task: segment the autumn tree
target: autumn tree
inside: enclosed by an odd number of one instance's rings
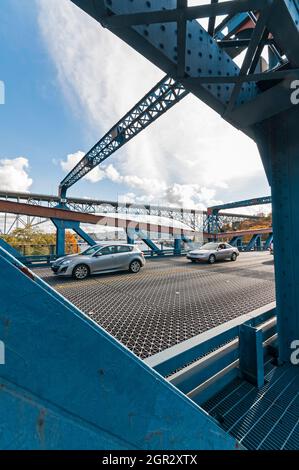
[[[8,243],[25,255],[29,256],[34,255],[47,255],[54,251],[56,243],[56,237],[55,233],[46,233],[31,225],[27,225],[21,228],[17,228],[7,235],[3,235],[2,238]],[[75,235],[67,230],[66,235],[66,253],[78,253],[79,251],[78,241]]]

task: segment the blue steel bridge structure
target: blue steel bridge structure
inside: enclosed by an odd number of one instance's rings
[[[299,78],[299,0],[236,0],[201,2],[196,6],[188,6],[187,0],[72,0],[73,4],[129,45],[165,73],[165,77],[92,148],[60,184],[57,204],[52,208],[40,207],[1,199],[1,212],[49,218],[56,224],[58,253],[64,250],[65,229],[71,228],[85,238],[79,222],[90,221],[92,214],[70,210],[67,191],[85,175],[190,93],[207,104],[223,118],[256,142],[271,189],[275,246],[276,303],[226,323],[142,361],[20,262],[16,253],[6,245],[0,249],[1,294],[0,337],[5,345],[6,361],[0,368],[1,388],[0,405],[3,410],[1,448],[13,448],[226,449],[245,448],[240,432],[250,433],[257,449],[270,437],[285,434],[285,441],[298,448],[299,425],[298,406],[299,371],[293,360],[294,343],[299,337],[299,268],[296,260],[299,232],[299,161],[297,157],[299,150],[298,128],[299,108],[291,99],[295,81]],[[231,206],[208,209],[206,223],[212,237],[219,237],[219,219],[221,212]],[[235,60],[242,52],[245,57],[240,68]],[[208,28],[201,26],[201,19],[208,19]],[[264,50],[268,51],[268,60],[261,58]],[[267,409],[274,412],[263,421]],[[165,228],[158,224],[155,231],[160,232]],[[141,224],[137,229],[148,229]]]
[[[261,250],[269,250],[270,246],[273,241],[273,231],[271,226],[265,229],[255,229],[244,231],[238,230],[233,223],[234,231],[223,233],[222,227],[227,222],[223,220],[222,215],[223,211],[242,208],[247,208],[253,206],[272,205],[272,200],[271,196],[257,198],[232,202],[208,208],[204,220],[203,228],[207,238],[211,241],[221,239],[226,239],[231,245],[239,248],[239,250],[250,251],[254,249]],[[249,235],[251,236],[250,240],[245,244],[243,242],[244,237]]]
[[[148,247],[151,255],[161,255],[165,254],[157,245],[151,236],[157,240],[165,238],[173,242],[175,255],[181,255],[184,241],[190,247],[195,239],[199,244],[210,239],[224,238],[245,251],[255,247],[259,249],[268,249],[271,236],[271,227],[266,228],[263,233],[253,231],[252,236],[256,240],[256,244],[249,243],[243,247],[242,240],[249,232],[240,229],[243,220],[251,220],[257,224],[263,220],[263,215],[253,215],[228,212],[219,208],[210,208],[204,211],[177,207],[133,204],[110,201],[68,197],[62,205],[59,196],[40,194],[0,191],[0,234],[7,235],[11,234],[14,229],[28,226],[37,227],[49,221],[52,222],[58,233],[57,211],[60,215],[59,219],[64,221],[63,230],[70,229],[75,231],[83,241],[89,244],[95,243],[84,228],[84,223],[107,225],[111,227],[111,234],[115,228],[122,229],[126,232],[117,234],[122,238],[126,237],[128,242],[134,243],[137,238],[142,239]],[[30,257],[26,260],[30,263],[34,261],[47,262],[56,257],[64,254],[65,246],[63,235],[62,243],[51,246],[48,256]],[[132,220],[151,223],[150,231],[139,230],[139,224],[134,228],[126,227],[122,222]],[[254,200],[230,203],[229,207],[236,208],[246,205],[259,205],[270,198],[259,198]],[[183,234],[179,231],[174,238],[172,233],[167,234],[167,223],[170,227],[183,228]],[[68,222],[62,217],[68,209]],[[270,234],[263,244],[262,239],[270,230]],[[160,227],[155,230],[154,222],[160,222]],[[26,248],[24,244],[22,258],[26,262],[24,258]],[[231,231],[225,232],[223,227],[229,227]],[[98,215],[106,216],[99,221]],[[77,222],[75,225],[74,216],[76,212]],[[167,254],[173,253],[168,249]]]

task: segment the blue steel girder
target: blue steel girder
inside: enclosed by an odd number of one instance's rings
[[[86,233],[80,226],[80,222],[74,221],[69,221],[52,218],[51,221],[55,225],[56,229],[56,257],[60,257],[65,255],[65,246],[66,230],[71,230],[73,231],[88,244],[91,246],[95,245],[96,243],[89,234]]]
[[[175,238],[174,243],[174,254],[179,256],[180,254],[181,256],[182,248],[182,240],[179,238]]]
[[[239,449],[237,441],[220,428],[216,421],[121,344],[91,319],[0,247],[0,269],[3,274],[0,284],[0,294],[2,309],[0,316],[0,337],[5,344],[5,364],[0,366],[1,389],[0,398],[1,420],[1,449],[59,450],[84,449],[88,450],[111,449],[133,450],[140,449],[172,450],[179,449]]]
[[[214,38],[218,40],[226,40],[233,36],[236,32],[237,33],[241,26],[248,21],[249,18],[247,10],[246,12],[236,13],[238,14],[228,15],[215,29]]]
[[[211,234],[216,234],[221,230],[222,224],[220,211],[228,209],[232,209],[244,207],[254,206],[258,205],[271,204],[271,195],[263,197],[245,200],[232,202],[224,204],[217,206],[209,207],[207,210],[207,216],[204,222],[204,231],[205,231]]]
[[[264,196],[266,197],[262,197],[245,200],[226,203],[221,205],[215,206],[210,207],[207,211],[215,214],[222,210],[238,208],[245,207],[261,205],[270,204],[272,203],[272,199],[271,196]]]
[[[157,254],[162,256],[163,252],[152,240],[141,235],[141,238],[144,243],[149,247],[152,252]]]
[[[60,185],[59,194],[62,199],[65,198],[67,189],[83,177],[96,166],[106,159],[143,129],[153,122],[165,112],[189,93],[181,84],[176,82],[168,77],[165,77],[123,118],[88,152],[76,166],[64,179]],[[242,13],[243,16],[234,21],[234,26],[241,25],[244,20],[244,14],[247,19],[248,13]],[[218,27],[218,34],[228,25],[223,20],[222,29]],[[210,32],[215,21],[215,17],[211,17]],[[185,29],[182,34],[186,35]],[[105,8],[100,10],[104,12]],[[185,63],[185,57],[182,61]],[[238,51],[239,47],[235,49]]]
[[[177,9],[177,0],[154,0],[150,2],[123,2],[98,0],[94,2],[87,2],[79,0],[72,1],[140,52],[169,75],[177,79],[205,76],[209,79],[212,75],[218,77],[234,77],[240,69],[231,58],[201,26],[195,19],[202,17],[209,17],[211,10],[217,14],[233,13],[239,10],[247,10],[249,6],[255,9],[260,5],[262,1],[229,2],[229,7],[221,3],[196,7],[184,7]],[[224,112],[226,104],[229,100],[234,87],[231,83],[225,86],[217,84],[203,84],[195,86],[188,84],[189,89],[220,113]],[[246,100],[258,94],[256,83],[251,83],[240,92],[239,101]],[[178,44],[178,27],[183,22],[186,27],[186,33],[182,41],[185,48]],[[178,72],[182,64],[179,60],[180,56],[185,65],[182,76]],[[98,6],[103,14],[106,6],[106,13],[101,17]]]
[[[218,40],[218,45],[225,49],[228,54],[233,58],[239,55],[249,44],[251,38],[252,28],[244,32],[241,27],[246,24],[249,20],[249,16],[248,12],[243,12],[234,15],[230,15],[225,18],[215,30],[214,38]]]
[[[5,239],[0,238],[0,250],[1,248],[5,250],[12,256],[13,256],[18,259],[22,258],[22,256],[20,252],[14,248],[8,243],[4,240]]]
[[[177,3],[173,0],[146,2],[147,11],[143,11],[144,7],[141,3],[121,2],[98,0],[93,1],[71,0],[92,16],[138,50],[142,43],[142,53],[173,77],[180,78],[180,82],[166,76],[90,150],[60,184],[59,195],[64,199],[68,188],[74,184],[168,110],[191,91],[212,107],[230,122],[250,134],[245,128],[259,119],[268,117],[269,113],[257,115],[250,107],[245,114],[246,118],[238,113],[238,109],[260,95],[258,81],[292,79],[299,74],[298,70],[277,70],[266,73],[253,73],[258,71],[257,66],[263,47],[267,43],[269,35],[266,27],[271,11],[271,0],[257,0],[232,1],[221,3],[213,0],[210,5],[187,8],[187,2],[183,0]],[[244,44],[235,34],[250,19],[253,32]],[[240,70],[232,59],[247,47],[247,54]],[[210,16],[208,34],[194,18],[202,18]],[[290,106],[290,100],[284,89],[279,105],[284,109]],[[155,57],[164,54],[163,60],[172,61],[165,66],[155,62]],[[278,60],[283,61],[271,39],[270,48]],[[228,15],[215,30],[216,15]],[[270,95],[268,101],[278,103],[274,96],[282,90],[278,87]],[[172,32],[176,37],[176,45],[172,48]],[[160,47],[153,57],[152,47]],[[259,8],[260,12],[259,17],[254,14]],[[263,101],[258,101],[258,107],[263,105]],[[270,113],[275,114],[273,104]],[[218,41],[224,37],[226,41]],[[214,40],[210,37],[215,33]],[[277,60],[271,62],[277,65]],[[201,60],[198,65],[198,56]]]
[[[256,12],[250,11],[244,12],[234,15],[227,16],[216,29],[214,38],[220,39],[219,44],[223,47],[229,48],[226,51],[233,57],[235,57],[241,53],[249,44],[253,30],[257,22],[258,17],[257,17]],[[283,59],[273,37],[267,35],[264,39],[264,43],[269,46],[269,69],[274,69],[280,64],[284,64],[284,59]]]
[[[271,179],[273,226],[275,249],[274,261],[275,265],[276,292],[279,341],[279,359],[284,362],[289,362],[292,351],[291,346],[293,341],[299,339],[299,271],[297,257],[297,248],[299,244],[299,187],[298,183],[299,175],[299,137],[298,133],[299,111],[299,106],[294,106],[290,110],[272,118],[256,128],[256,140],[259,144],[259,148],[262,158],[271,174]]]
[[[129,230],[126,231],[127,239],[127,243],[130,244],[134,245],[135,243],[135,231]]]
[[[269,235],[266,240],[264,244],[263,248],[265,251],[270,249],[270,246],[273,241],[273,234],[269,234]]]
[[[239,327],[239,343],[240,365],[240,373],[247,380],[260,388],[264,385],[265,376],[264,371],[264,361],[263,338],[263,334],[262,330],[254,327],[249,324],[245,323]]]
[[[276,14],[271,16],[269,20],[269,29],[273,34],[277,42],[287,57],[292,67],[299,67],[299,42],[298,38],[299,34],[299,0],[275,0]]]
[[[245,247],[245,251],[247,252],[250,251],[256,247],[258,249],[262,248],[261,247],[261,235],[259,234],[254,234],[249,242]]]
[[[273,19],[276,15],[276,8],[280,8],[284,23],[288,25],[295,36],[296,15],[296,5],[291,15],[283,0],[245,0],[241,2],[235,0],[192,7],[187,7],[185,2],[178,3],[174,0],[155,0],[148,2],[112,1],[96,0],[92,1],[71,0],[102,24],[175,79],[179,79],[184,86],[233,124],[251,135],[249,126],[291,107],[289,85],[292,80],[299,75],[298,69],[272,71],[268,70],[264,73],[252,73],[262,50],[263,45],[268,37],[264,32],[273,30],[277,33],[279,50],[284,50],[284,40],[279,33],[279,29]],[[253,14],[259,11],[259,15],[254,15],[256,22],[248,48],[246,58],[240,70],[228,53],[203,29],[196,19],[227,15],[231,19],[241,13]],[[256,83],[261,80],[276,80],[284,83],[272,84],[266,92],[262,92]],[[267,107],[265,105],[264,94],[266,94]],[[239,18],[241,25],[244,18]]]
[[[215,234],[219,232],[220,232],[222,224],[221,223],[221,219],[219,215],[217,214],[208,214],[204,222],[204,228],[203,226],[204,232],[211,234]]]
[[[242,247],[242,236],[234,236],[229,242],[229,244],[235,247]]]
[[[291,99],[291,84],[298,76],[299,52],[299,15],[298,0],[230,1],[195,7],[187,7],[187,2],[172,0],[152,0],[147,2],[106,0],[71,0],[153,63],[220,114],[233,125],[253,137],[258,144],[265,169],[272,188],[273,206],[273,224],[276,249],[275,263],[276,267],[277,301],[280,359],[284,361],[290,361],[290,343],[299,337],[299,321],[298,310],[299,300],[298,285],[299,271],[295,260],[298,243],[299,224],[298,207],[299,203],[298,184],[298,107],[294,106]],[[195,19],[202,17],[237,14],[243,11],[259,13],[241,72],[234,61],[201,26]],[[287,60],[284,69],[268,70],[261,74],[251,73],[252,66],[261,50],[261,42],[266,41],[265,29],[272,35],[281,54]],[[260,10],[272,9],[268,13],[268,19]],[[257,81],[268,80],[262,88]],[[240,92],[236,97],[235,84]],[[184,76],[179,75],[184,69]]]
[[[218,43],[221,47],[225,47],[229,55],[233,58],[240,54],[249,44],[254,26],[257,21],[256,15],[252,12],[243,12],[233,15],[229,15],[219,24],[215,30],[214,38],[219,40]],[[264,40],[265,44],[269,46],[269,70],[274,69],[279,64],[283,64],[284,61],[277,47],[273,38],[268,37],[268,38]]]
[[[120,120],[81,160],[70,172],[61,183],[59,189],[59,194],[62,199],[65,198],[67,189],[77,182],[98,165],[104,161],[116,151],[171,108],[189,93],[179,82],[175,82],[171,77],[165,77]]]

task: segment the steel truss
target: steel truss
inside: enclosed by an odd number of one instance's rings
[[[59,185],[59,194],[63,201],[68,189],[93,169],[185,97],[191,91],[204,100],[230,122],[236,124],[234,114],[235,109],[258,97],[261,91],[259,83],[266,81],[266,88],[287,79],[293,79],[299,75],[299,68],[290,68],[288,59],[284,57],[269,31],[269,22],[272,4],[266,0],[229,1],[222,3],[212,0],[210,5],[187,7],[187,0],[175,2],[148,2],[147,6],[151,11],[140,11],[137,6],[127,7],[124,2],[98,1],[94,9],[80,0],[72,1],[98,19],[103,25],[122,37],[128,35],[127,28],[132,27],[134,32],[146,39],[149,43],[163,51],[171,65],[171,73],[163,79],[133,108],[89,151]],[[204,45],[196,44],[197,56],[204,57],[210,48],[210,65],[204,64],[199,67],[195,65],[192,55],[194,47],[193,30]],[[177,35],[177,43],[172,53],[165,43],[165,32],[170,30]],[[264,46],[269,48],[269,67],[263,71],[260,60]],[[246,55],[241,68],[237,67],[233,59],[246,49]],[[208,32],[204,31],[195,20],[209,17]],[[216,17],[227,15],[223,21],[216,28]]]
[[[82,159],[68,175],[64,179],[61,183],[59,189],[59,194],[62,199],[65,198],[67,189],[69,188],[98,165],[104,161],[117,150],[129,141],[156,120],[188,94],[188,91],[178,82],[169,77],[165,77],[116,124]]]
[[[207,215],[204,222],[204,231],[212,235],[214,235],[220,232],[224,224],[232,222],[233,223],[239,220],[232,221],[228,221],[223,218],[222,211],[229,209],[233,209],[245,207],[264,205],[272,204],[272,199],[270,195],[263,197],[245,200],[232,202],[216,206],[211,207],[207,209]],[[250,216],[247,217],[250,218]]]
[[[162,206],[121,203],[115,201],[111,201],[75,198],[68,197],[66,201],[68,207],[72,210],[79,212],[93,214],[115,214],[131,216],[148,216],[148,215],[170,219],[180,222],[194,230],[200,232],[205,231],[206,222],[209,212],[192,209]],[[12,201],[52,208],[56,208],[60,200],[59,196],[26,193],[0,191],[0,200]],[[35,217],[26,217],[18,215],[14,216],[12,215],[2,214],[1,232],[7,234],[19,224],[26,225],[38,225],[44,223],[46,219]],[[245,219],[259,219],[259,217],[245,214],[231,214],[223,211],[219,214],[222,224],[237,224]]]

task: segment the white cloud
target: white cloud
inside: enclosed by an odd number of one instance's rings
[[[122,178],[120,174],[115,167],[111,164],[110,163],[106,169],[106,174],[109,179],[113,182],[119,182],[123,179]]]
[[[136,175],[121,175],[112,163],[108,165],[103,165],[101,169],[97,168],[91,171],[85,178],[94,183],[102,180],[107,179],[114,183],[125,185],[139,191],[139,195],[133,192],[128,192],[119,196],[119,202],[123,202],[144,204],[157,203],[158,200],[161,204],[166,204],[188,208],[204,209],[208,206],[222,202],[215,199],[216,190],[203,187],[196,184],[181,184],[175,183],[167,186],[165,182],[154,178],[143,178]],[[70,171],[81,159],[85,154],[80,151],[68,155],[65,161],[60,161],[62,169],[66,172]]]
[[[80,151],[76,152],[77,153],[67,155],[67,157],[65,161],[60,161],[61,166],[62,168],[65,172],[69,172],[81,159],[84,155],[84,152]]]
[[[136,137],[109,159],[109,165],[88,175],[87,179],[95,182],[105,178],[128,187],[128,193],[134,193],[135,198],[144,198],[149,202],[156,202],[164,197],[185,204],[201,206],[211,200],[226,201],[230,198],[232,184],[238,180],[239,193],[233,196],[242,199],[267,194],[269,190],[257,149],[253,141],[232,127],[191,94],[189,96]],[[80,117],[91,137],[90,147],[161,78],[164,74],[123,42],[67,0],[37,0],[40,10],[40,28],[57,69],[59,81],[71,105]],[[242,189],[248,181],[257,181],[256,186],[248,188],[245,195]],[[69,160],[69,170],[75,157]]]
[[[0,187],[2,190],[11,191],[28,192],[33,182],[33,181],[29,176],[27,171],[29,166],[28,159],[23,157],[19,157],[14,159],[0,159]]]
[[[205,210],[207,207],[222,203],[216,197],[216,189],[209,189],[195,184],[191,185],[187,184],[179,184],[175,183],[168,186],[160,186],[159,191],[156,191],[155,195],[146,193],[141,196],[133,192],[127,192],[119,197],[119,202],[123,202],[143,204],[153,204],[168,205],[174,207],[182,207],[186,209],[191,209],[195,208],[199,210]],[[159,181],[154,182],[158,185]]]
[[[192,208],[196,207],[199,209],[206,209],[208,207],[222,202],[215,199],[216,194],[216,190],[203,187],[196,184],[189,185],[187,184],[183,185],[175,184],[168,188],[167,187],[166,199],[170,204],[188,208]]]

